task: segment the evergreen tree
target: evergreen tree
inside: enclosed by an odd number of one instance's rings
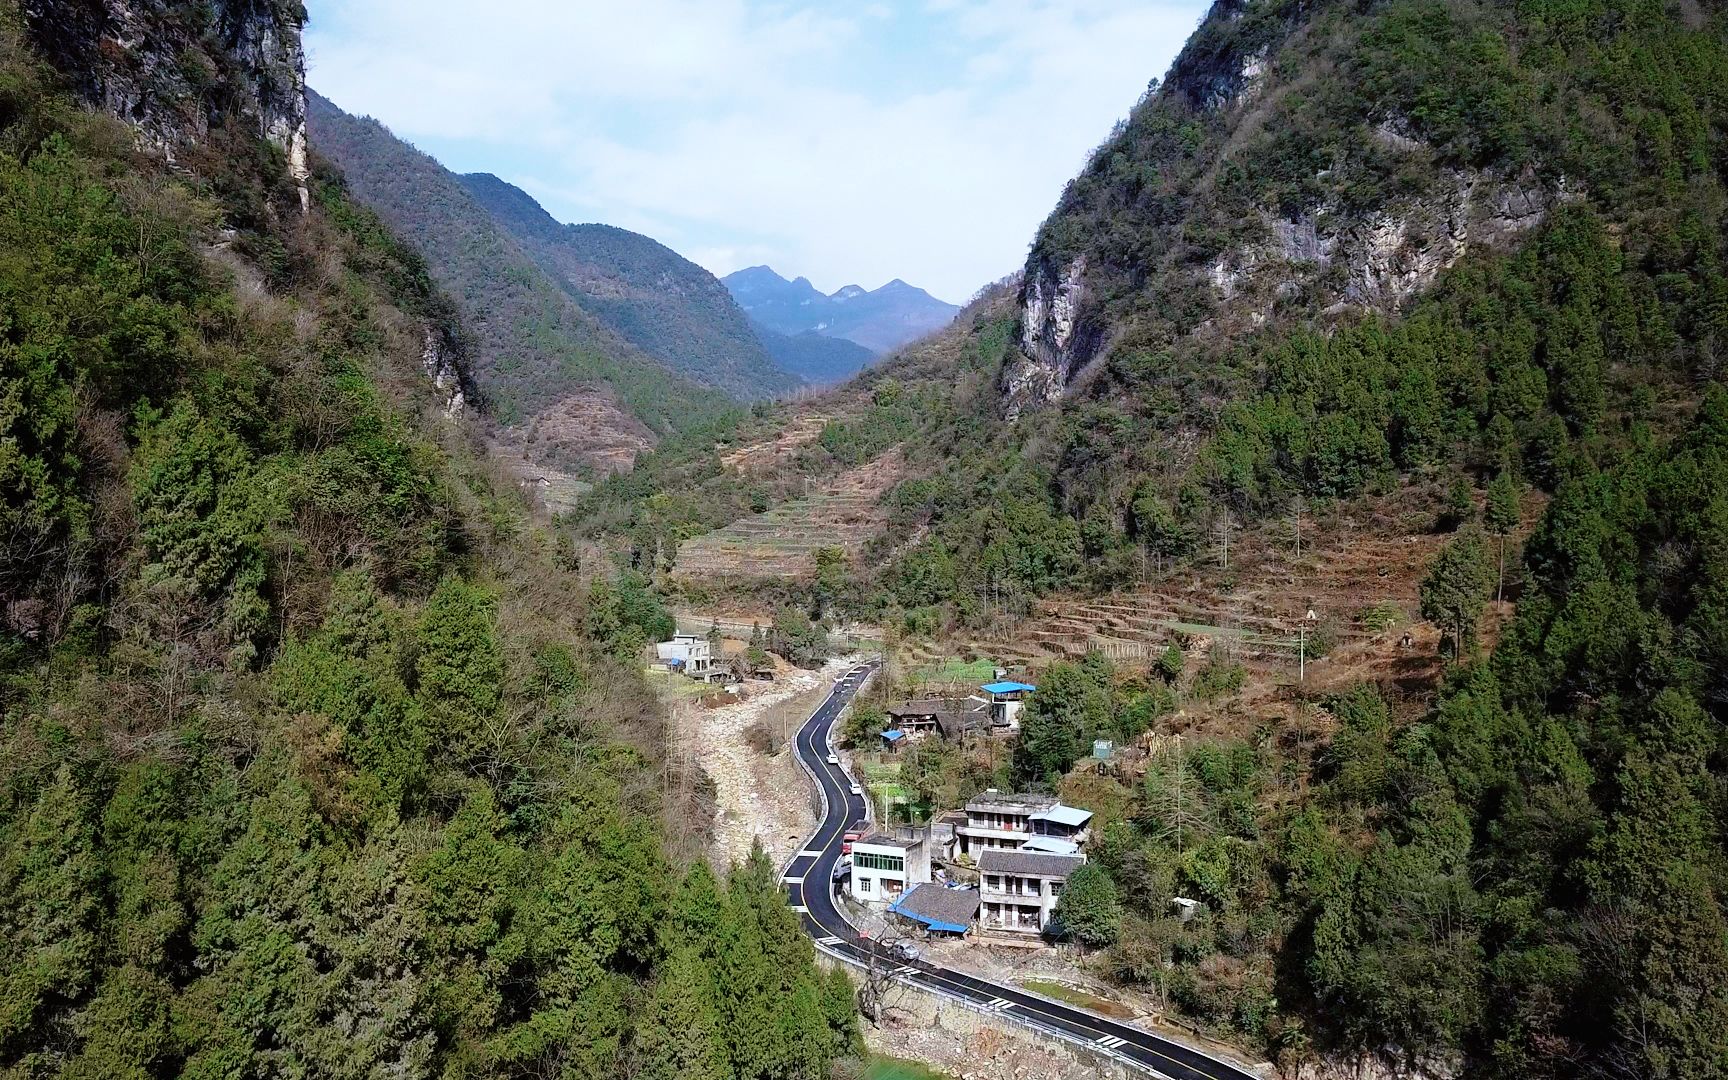
[[[1096,863],[1087,863],[1069,875],[1053,913],[1053,919],[1059,934],[1093,948],[1099,948],[1114,944],[1120,934],[1122,912],[1115,883],[1105,869]]]
[[[1179,645],[1171,643],[1161,652],[1156,666],[1157,674],[1168,684],[1174,686],[1180,679],[1184,671],[1186,660],[1185,653]]]
[[[1474,517],[1473,489],[1467,477],[1459,472],[1448,487],[1442,519],[1445,528],[1456,530],[1461,528]]]
[[[1502,471],[1489,486],[1484,511],[1484,523],[1488,531],[1499,539],[1496,596],[1496,604],[1503,603],[1506,545],[1508,536],[1517,527],[1521,515],[1519,493],[1516,482],[1509,472]]]
[[[716,1001],[712,975],[695,944],[687,944],[676,948],[658,970],[656,983],[644,1010],[636,1040],[637,1075],[644,1080],[728,1080],[733,1076]]]
[[[1049,782],[1065,773],[1079,757],[1092,734],[1108,727],[1111,717],[1111,702],[1106,676],[1078,664],[1056,663],[1045,672],[1022,715],[1021,728],[1014,753],[1014,772],[1023,781]]]
[[[1420,585],[1420,603],[1423,616],[1441,627],[1452,639],[1454,657],[1461,660],[1466,647],[1473,643],[1476,628],[1491,585],[1479,534],[1473,530],[1467,530],[1446,545],[1438,555]]]

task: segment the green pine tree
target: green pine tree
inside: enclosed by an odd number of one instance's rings
[[[640,1020],[636,1038],[636,1055],[640,1080],[731,1080],[732,1071],[715,996],[713,975],[697,946],[691,943],[677,948],[659,967],[657,979]]]
[[[1503,470],[1489,486],[1484,511],[1484,524],[1488,531],[1498,538],[1498,555],[1496,603],[1503,604],[1505,561],[1507,539],[1520,522],[1520,503],[1518,485],[1509,472]]]

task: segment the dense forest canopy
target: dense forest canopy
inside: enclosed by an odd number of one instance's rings
[[[218,118],[180,149],[180,169],[137,151],[131,130],[76,103],[30,50],[16,6],[0,3],[0,24],[0,706],[0,1076],[343,1076],[816,1077],[860,1050],[850,983],[821,972],[761,853],[719,879],[698,859],[703,809],[674,802],[662,788],[663,717],[635,666],[641,645],[670,621],[639,581],[578,580],[516,494],[492,480],[470,419],[451,418],[421,363],[427,335],[463,333],[419,256],[351,198],[338,173],[317,165],[306,215],[278,148],[247,129],[248,61],[224,51],[219,19],[266,19],[276,42],[298,41],[299,6],[167,5],[148,38],[209,69],[170,115]]]

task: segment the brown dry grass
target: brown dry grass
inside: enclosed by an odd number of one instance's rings
[[[801,579],[814,575],[816,550],[829,546],[839,547],[855,562],[867,542],[882,531],[887,519],[879,504],[880,497],[905,473],[904,457],[897,449],[838,476],[819,491],[680,544],[673,575],[682,579],[745,578]]]

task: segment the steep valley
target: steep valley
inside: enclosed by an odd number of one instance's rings
[[[871,1046],[1036,1071],[1044,1053],[1004,1048],[1038,1005],[962,994],[880,1026],[884,991],[963,969],[1145,1022],[1137,1035],[1219,1047],[1265,1076],[1687,1080],[1728,1075],[1728,7],[1715,0],[1220,0],[1062,191],[1016,270],[956,309],[903,282],[825,293],[759,265],[721,278],[638,232],[563,223],[498,175],[457,172],[306,88],[303,6],[291,0],[0,0],[0,1076],[855,1080]],[[967,933],[884,954],[906,924],[830,876],[846,826],[936,831],[975,798],[1015,793],[1083,822],[1046,922]],[[990,887],[981,851],[933,860],[949,885]],[[814,921],[824,902],[871,920],[873,945]],[[915,1031],[957,1009],[979,1052]],[[1126,1069],[1106,1028],[1081,1028],[1084,1054]],[[845,968],[838,945],[895,962]]]

